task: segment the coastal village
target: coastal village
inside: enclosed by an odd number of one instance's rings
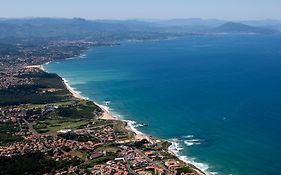
[[[54,51],[51,44],[40,49],[43,53],[47,47],[49,48],[48,52],[54,55],[45,55],[38,57],[32,56],[34,51],[41,52],[38,47],[31,49],[24,48],[22,56],[1,55],[0,94],[0,174],[83,174],[106,175],[202,175],[205,173],[192,165],[179,160],[174,153],[170,152],[168,148],[171,144],[164,140],[159,139],[137,134],[133,132],[127,122],[118,120],[101,107],[93,102],[79,97],[79,95],[67,88],[62,79],[57,75],[44,72],[40,65],[56,59],[61,59],[61,55],[74,56],[81,52],[93,44],[83,41],[69,43],[61,41],[55,44],[70,45],[76,48],[75,52],[67,50]]]

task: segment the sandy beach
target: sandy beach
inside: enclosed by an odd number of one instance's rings
[[[63,79],[63,81],[65,85],[68,90],[72,95],[74,97],[79,99],[83,99],[86,100],[87,98],[82,96],[77,92],[69,85],[67,80]]]
[[[110,120],[116,120],[118,119],[111,114],[110,113],[104,106],[100,105],[95,102],[94,102],[96,105],[100,107],[103,111],[103,115],[99,117],[101,118],[99,119]],[[81,95],[76,91],[69,85],[67,80],[63,79],[63,81],[66,87],[72,95],[73,97],[84,100],[88,100],[88,98],[84,97]]]
[[[44,71],[43,65],[32,65],[28,66],[23,67],[27,69],[32,68],[37,68]]]
[[[130,121],[122,121],[127,123],[126,129],[131,131],[135,133],[135,139],[137,140],[141,140],[146,139],[151,142],[153,143],[155,141],[148,136],[136,130],[132,124],[131,125]],[[121,120],[119,119],[110,113],[106,106],[101,105],[95,102],[93,102],[103,110],[103,114],[99,117],[99,119],[110,120]],[[76,91],[68,84],[67,80],[63,79],[63,81],[67,89],[71,92],[72,96],[79,99],[88,100],[88,98],[84,97],[81,95]],[[39,67],[37,66],[35,67],[42,68],[43,68],[43,66]]]
[[[106,107],[107,106],[105,106],[98,104],[95,102],[95,104],[99,106],[103,111],[103,115],[99,117],[101,118],[99,119],[110,120],[118,120],[118,118],[112,115]]]

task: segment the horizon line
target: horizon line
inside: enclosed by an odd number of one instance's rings
[[[70,20],[75,19],[82,19],[90,21],[103,20],[122,21],[149,21],[151,22],[156,21],[160,21],[179,20],[188,20],[192,19],[205,20],[209,20],[228,21],[271,21],[281,21],[281,19],[266,18],[258,19],[228,19],[212,18],[208,18],[192,17],[186,18],[182,17],[174,18],[93,18],[75,17],[64,17],[38,16],[28,16],[24,17],[0,17],[0,20],[7,19],[5,20],[14,19],[41,19],[66,19]]]

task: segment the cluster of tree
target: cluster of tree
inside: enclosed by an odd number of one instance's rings
[[[78,105],[76,106],[71,108],[67,107],[60,107],[55,111],[57,116],[68,118],[78,119],[85,118],[93,118],[93,113],[94,111],[99,112],[101,112],[101,110],[98,106],[94,105],[96,106],[79,105]]]
[[[177,171],[176,175],[178,175],[185,174],[194,172],[194,170],[193,170],[189,167],[181,167],[175,170]]]
[[[73,140],[81,142],[94,141],[92,142],[99,141],[96,138],[90,135],[82,134],[84,135],[79,135],[75,133],[69,132],[67,133],[58,134],[58,136],[68,140]]]
[[[19,142],[23,140],[23,137],[16,135],[14,135],[14,133],[20,131],[20,128],[16,122],[16,124],[11,122],[0,122],[0,145],[7,144],[15,142]]]
[[[0,106],[11,105],[26,104],[30,103],[35,104],[54,103],[52,102],[64,101],[68,100],[72,98],[71,93],[68,91],[63,83],[62,79],[56,74],[50,74],[42,71],[42,72],[30,74],[31,75],[26,75],[24,76],[29,76],[33,79],[35,83],[30,85],[20,85],[18,86],[0,90]],[[54,92],[49,92],[44,89],[48,89],[49,88],[56,89],[56,91]]]
[[[12,44],[1,44],[0,42],[0,55],[19,55],[20,53],[19,49],[14,45]]]
[[[44,153],[29,153],[31,154],[21,155],[17,155],[10,157],[0,157],[0,174],[6,175],[25,174],[32,174],[37,175],[47,173],[51,173],[55,171],[55,170],[66,169],[71,165],[78,165],[82,162],[78,159],[73,159],[70,161],[55,161],[45,156]]]

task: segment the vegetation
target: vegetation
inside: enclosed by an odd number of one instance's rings
[[[102,111],[95,103],[89,101],[81,100],[74,100],[76,101],[71,101],[67,103],[65,102],[54,103],[53,105],[59,105],[58,108],[57,108],[52,111],[47,113],[33,126],[36,131],[40,133],[53,133],[58,131],[62,129],[77,129],[82,128],[86,125],[90,123],[96,122],[95,118],[97,115],[101,115]],[[42,105],[36,105],[32,107],[42,107]]]
[[[176,175],[181,175],[183,173],[191,173],[194,171],[189,167],[181,167],[177,169],[177,171]]]
[[[62,169],[71,165],[77,165],[81,163],[82,162],[78,159],[74,159],[70,161],[55,161],[51,159],[46,157],[43,153],[29,153],[31,154],[12,156],[14,157],[0,157],[0,174],[10,175],[19,174],[30,174],[35,175],[54,172],[53,171],[55,170]]]
[[[55,119],[47,119],[39,122],[33,126],[35,130],[39,133],[54,133],[60,130],[65,129],[76,129],[83,125],[87,124],[89,121],[90,120],[82,119],[68,119],[59,118]]]
[[[68,132],[70,133],[65,133],[59,134],[57,135],[65,139],[78,141],[79,142],[95,141],[96,141],[98,140],[94,137],[89,135],[79,135],[74,133]]]
[[[101,157],[96,159],[90,160],[86,162],[82,163],[84,164],[79,165],[79,168],[85,169],[93,167],[95,165],[99,164],[103,164],[107,162],[108,161],[114,159],[111,157],[107,156],[105,157]]]
[[[68,105],[62,105],[58,107],[59,108],[51,112],[46,115],[46,118],[58,118],[77,119],[92,119],[97,115],[101,114],[102,112],[102,110],[96,105],[93,102],[81,100],[82,101],[76,101],[75,103]]]
[[[115,127],[115,132],[117,136],[118,141],[119,140],[123,140],[132,139],[134,137],[134,133],[130,131],[125,129],[125,125],[124,122],[120,121],[116,120],[118,121],[114,121]]]
[[[0,122],[0,145],[5,144],[16,142],[19,142],[23,140],[23,137],[21,136],[16,135],[13,133],[20,131],[20,129],[19,127],[14,125],[13,123],[9,122]]]
[[[56,74],[51,74],[40,71],[39,73],[35,73],[24,76],[29,76],[34,80],[34,84],[28,85],[21,85],[14,87],[13,87],[6,89],[0,89],[0,106],[11,105],[26,104],[30,103],[37,104],[52,103],[60,101],[65,101],[71,99],[72,99],[72,97],[69,91],[68,91],[63,83],[62,79]],[[49,92],[48,89],[53,89],[56,91]]]
[[[146,139],[142,139],[144,140],[134,142],[132,146],[133,146],[139,149],[144,150],[151,150],[144,145],[148,143],[149,143]]]
[[[71,101],[71,103],[67,103],[63,102],[59,104],[60,103],[54,103],[57,105],[61,105],[56,109],[52,111],[47,113],[33,126],[36,131],[40,133],[53,133],[58,131],[62,129],[77,129],[82,128],[86,125],[92,123],[96,121],[95,119],[96,115],[100,115],[103,111],[94,103],[89,101],[81,100],[77,100],[75,101]],[[87,138],[82,138],[85,139]]]

